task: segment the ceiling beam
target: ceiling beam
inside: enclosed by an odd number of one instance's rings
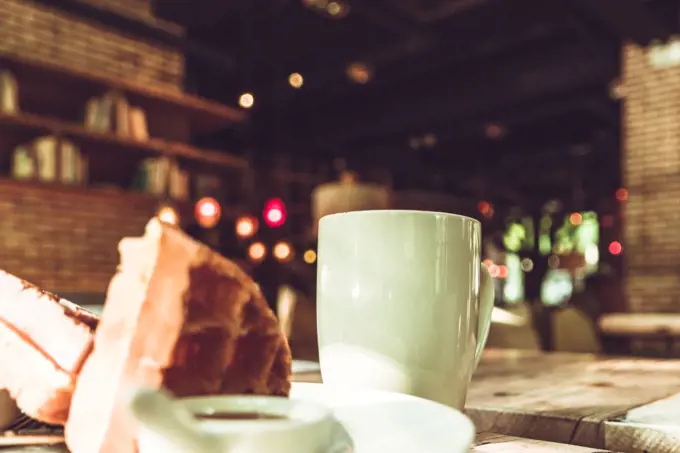
[[[428,23],[448,18],[453,15],[478,7],[486,5],[490,0],[463,0],[444,2],[435,1],[425,2],[421,0],[415,1],[408,1],[394,2],[396,8],[412,16],[418,21],[422,23]]]
[[[622,39],[631,40],[641,46],[647,45],[653,40],[667,38],[674,31],[667,27],[661,19],[657,17],[639,0],[565,0],[578,14],[584,14],[598,21]]]
[[[385,29],[408,38],[424,34],[423,28],[412,22],[395,16],[389,12],[384,10],[377,2],[355,1],[348,2],[352,13],[360,15],[374,24]]]
[[[497,12],[496,16],[504,16],[504,2],[490,2],[485,6],[500,5],[487,12],[484,7],[471,12],[475,17],[464,18],[470,22],[452,22],[450,26],[436,34],[414,34],[411,39],[405,39],[392,47],[365,51],[359,55],[352,50],[339,49],[323,54],[325,58],[310,59],[306,64],[300,61],[295,70],[303,73],[305,77],[305,89],[293,94],[285,84],[285,79],[272,82],[269,74],[255,75],[253,82],[255,86],[271,86],[275,82],[290,95],[284,101],[295,100],[302,110],[313,111],[317,105],[333,103],[348,96],[391,87],[427,73],[445,68],[451,68],[517,51],[536,43],[549,44],[559,37],[563,38],[568,27],[557,19],[548,17],[547,21],[541,19],[545,14],[533,10],[517,17],[511,21],[502,21],[486,32],[475,31],[481,28],[493,11]],[[368,86],[358,87],[347,80],[345,73],[347,64],[353,61],[363,61],[373,66],[375,76]],[[272,103],[263,98],[260,106]]]
[[[374,143],[379,143],[383,146],[398,147],[405,147],[411,137],[432,133],[436,136],[437,148],[446,148],[448,142],[462,143],[469,142],[472,147],[474,143],[488,142],[484,128],[485,124],[492,123],[497,123],[507,128],[510,132],[523,126],[554,117],[579,113],[586,116],[598,118],[603,125],[599,123],[594,123],[593,128],[619,125],[610,123],[612,117],[603,115],[610,113],[605,106],[595,100],[597,94],[595,90],[586,90],[575,95],[571,93],[549,99],[541,99],[540,102],[526,103],[522,105],[513,105],[506,108],[499,108],[485,114],[471,117],[466,117],[461,121],[453,121],[448,114],[438,120],[418,130],[397,130],[394,135],[387,137],[374,137]]]
[[[615,58],[607,59],[584,56],[582,52],[553,52],[546,54],[539,63],[530,64],[532,60],[514,58],[499,66],[482,68],[473,67],[460,78],[451,78],[448,84],[443,85],[432,82],[414,90],[408,95],[399,97],[391,93],[383,99],[356,105],[353,112],[338,112],[331,118],[315,111],[316,122],[311,118],[304,120],[294,116],[296,124],[288,124],[291,130],[298,128],[298,137],[309,137],[310,131],[314,131],[314,137],[306,140],[314,147],[327,143],[346,143],[364,138],[385,136],[400,130],[408,131],[439,122],[444,118],[451,122],[473,115],[488,114],[506,106],[597,84],[606,84],[619,69]]]

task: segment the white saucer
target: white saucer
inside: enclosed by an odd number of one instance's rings
[[[320,371],[320,366],[318,362],[309,361],[305,360],[298,360],[292,359],[292,374],[313,373]]]
[[[330,453],[467,453],[474,442],[475,432],[473,424],[466,416],[454,409],[426,400],[406,395],[368,390],[355,390],[310,383],[292,383],[291,398],[309,400],[323,404],[331,408],[338,422],[334,434],[335,447]]]

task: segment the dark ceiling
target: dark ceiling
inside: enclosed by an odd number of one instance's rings
[[[621,43],[628,40],[643,44],[677,31],[678,0],[345,0],[346,17],[334,18],[309,6],[315,0],[158,0],[157,14],[188,27],[187,38],[198,45],[199,51],[189,53],[187,88],[229,104],[235,104],[243,91],[255,94],[250,129],[210,138],[237,148],[254,150],[257,159],[266,160],[273,154],[291,154],[295,166],[306,168],[341,157],[359,171],[377,167],[391,169],[396,187],[436,189],[461,195],[492,191],[494,196],[514,199],[532,195],[569,197],[580,184],[591,199],[613,192],[620,183],[620,105],[610,95],[610,85],[619,76]],[[373,69],[373,76],[367,84],[352,83],[345,71],[351,62],[361,62]],[[298,71],[304,78],[304,85],[296,90],[288,84],[288,74]]]

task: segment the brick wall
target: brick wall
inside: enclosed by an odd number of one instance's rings
[[[104,293],[119,261],[117,245],[121,237],[142,235],[146,223],[155,214],[159,200],[141,194],[120,192],[115,190],[71,188],[55,186],[43,186],[0,179],[0,267],[52,291],[59,293]]]
[[[177,90],[182,90],[184,75],[184,58],[182,53],[159,44],[144,41],[91,21],[39,4],[32,0],[0,0],[0,54],[20,56],[119,78],[142,84]],[[132,0],[89,0],[96,4],[114,4],[121,8],[137,8],[140,13],[149,8],[148,1]]]
[[[624,150],[622,158],[624,183],[629,192],[629,198],[623,207],[624,237],[624,248],[626,268],[625,293],[629,309],[636,312],[680,312],[680,66],[662,69],[653,68],[648,61],[648,50],[630,44],[624,47],[623,64],[623,80],[626,98],[624,105]]]

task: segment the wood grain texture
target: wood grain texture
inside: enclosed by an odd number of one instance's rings
[[[638,442],[642,434],[639,430],[626,441],[622,435],[612,436],[609,421],[625,416],[630,410],[659,400],[680,391],[680,361],[598,357],[594,355],[491,350],[487,352],[474,377],[468,396],[466,410],[479,430],[595,448],[614,448],[623,451],[639,451],[647,446]],[[648,425],[639,425],[643,433]]]
[[[680,393],[649,404],[634,408],[619,418],[605,422],[605,443],[614,447],[621,445],[625,447],[631,445],[636,448],[661,453],[668,453],[680,451]]]
[[[472,381],[467,400],[466,413],[473,421],[478,431],[573,445],[602,450],[611,449],[623,452],[680,452],[680,398],[665,400],[670,396],[680,392],[680,360],[659,360],[605,357],[588,354],[544,353],[537,351],[487,350]],[[294,378],[306,382],[320,382],[320,374],[307,373]]]
[[[577,446],[522,438],[492,433],[478,433],[476,439],[475,446],[471,449],[471,453],[608,453],[608,451]]]
[[[99,152],[126,153],[136,153],[140,158],[149,155],[162,155],[175,158],[184,161],[194,161],[207,166],[214,166],[241,169],[247,168],[248,164],[247,160],[241,157],[221,151],[213,150],[199,149],[187,144],[155,138],[142,141],[109,133],[101,133],[88,130],[83,126],[65,121],[26,113],[15,115],[4,114],[0,113],[0,128],[3,134],[9,137],[3,139],[12,141],[12,136],[17,137],[13,141],[17,144],[21,143],[26,137],[38,137],[42,135],[57,134],[70,139],[82,146],[83,153],[94,148]]]
[[[492,433],[478,433],[475,444],[469,453],[611,453],[608,451],[596,450],[589,448],[521,438]],[[14,438],[0,438],[0,446],[3,452],[14,453],[67,453],[68,451],[63,444],[54,445],[55,441],[59,441],[58,436],[18,436]]]

